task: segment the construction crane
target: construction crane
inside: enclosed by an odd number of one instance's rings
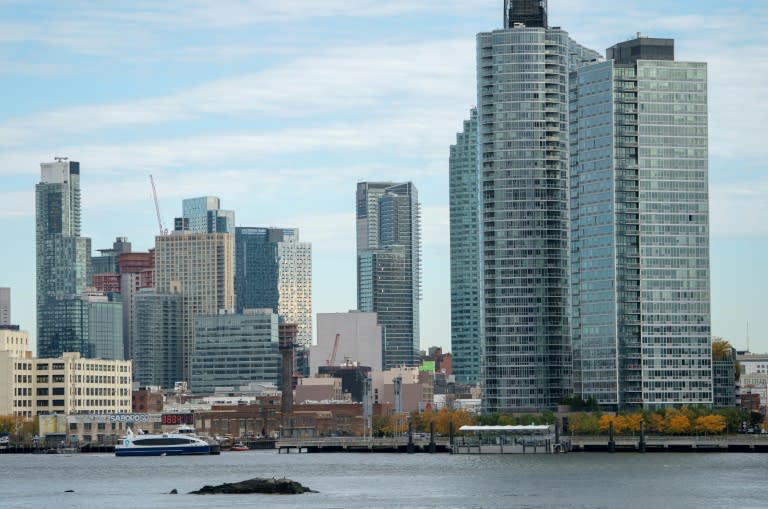
[[[158,224],[161,236],[168,234],[167,229],[165,229],[163,224],[159,207],[159,202],[157,197],[156,188],[153,177],[151,174],[149,176],[150,178],[153,194]]]
[[[335,364],[335,361],[338,348],[340,340],[340,333],[337,333],[335,337],[333,348],[329,358],[327,359],[326,364],[326,365],[331,366]]]

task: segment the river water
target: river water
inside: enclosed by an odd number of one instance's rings
[[[241,507],[366,508],[697,508],[768,508],[768,454],[678,453],[574,453],[563,455],[486,455],[326,453],[322,454],[281,454],[271,451],[225,452],[218,456],[184,457],[121,458],[105,454],[51,455],[0,455],[0,508],[178,508]],[[188,495],[204,485],[238,481],[254,477],[288,477],[320,493],[297,495]],[[174,488],[179,495],[168,494]]]

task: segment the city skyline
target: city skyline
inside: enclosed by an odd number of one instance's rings
[[[313,244],[314,312],[342,312],[355,308],[355,238],[353,188],[361,180],[414,181],[423,205],[424,264],[421,347],[450,345],[448,226],[448,149],[474,101],[475,33],[502,27],[500,1],[365,3],[350,9],[335,2],[258,3],[243,11],[203,2],[179,18],[176,4],[126,11],[107,3],[95,10],[83,7],[61,11],[52,4],[3,4],[6,34],[2,44],[8,55],[4,80],[12,98],[0,123],[3,148],[0,163],[4,184],[0,196],[0,226],[14,247],[0,254],[0,286],[12,288],[13,320],[34,336],[34,189],[40,163],[65,155],[82,166],[82,236],[93,238],[93,250],[108,247],[116,236],[126,236],[138,252],[153,246],[157,227],[148,174],[155,175],[164,223],[170,225],[182,199],[213,194],[237,213],[238,225],[257,224],[300,228],[303,239]],[[758,282],[768,280],[768,270],[758,260],[768,245],[768,178],[760,174],[762,124],[768,42],[760,26],[768,18],[767,7],[744,1],[724,7],[712,2],[585,2],[580,6],[549,0],[550,26],[563,26],[576,41],[600,51],[637,33],[677,40],[678,59],[709,62],[712,237],[712,332],[745,349],[748,321],[753,351],[768,350],[768,320],[760,311],[767,304]],[[209,44],[193,39],[202,30]]]

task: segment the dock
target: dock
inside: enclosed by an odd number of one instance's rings
[[[410,444],[407,436],[401,437],[385,437],[381,438],[361,437],[332,437],[297,439],[278,439],[275,446],[279,453],[325,453],[336,452],[379,453],[445,453],[450,452],[449,438],[441,437],[437,438],[432,442],[428,439],[414,439]]]

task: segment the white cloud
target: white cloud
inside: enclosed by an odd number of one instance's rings
[[[734,183],[710,185],[710,198],[711,208],[710,213],[711,231],[712,235],[721,236],[739,236],[743,235],[754,236],[763,236],[768,235],[768,184],[768,176],[748,181],[743,181]]]
[[[8,218],[32,216],[34,213],[34,191],[12,191],[8,192],[0,192],[0,218],[4,219]]]
[[[474,76],[474,47],[470,40],[449,40],[410,45],[380,46],[335,49],[318,56],[303,58],[257,73],[213,81],[169,96],[124,102],[71,107],[9,120],[0,125],[0,146],[12,147],[51,137],[99,132],[104,129],[136,129],[143,125],[155,125],[181,121],[190,122],[208,115],[232,116],[242,120],[260,113],[282,118],[298,118],[334,111],[347,115],[372,116],[395,110],[411,111],[411,123],[420,123],[431,119],[416,116],[429,111],[440,111],[455,103],[466,104],[472,101]]]

